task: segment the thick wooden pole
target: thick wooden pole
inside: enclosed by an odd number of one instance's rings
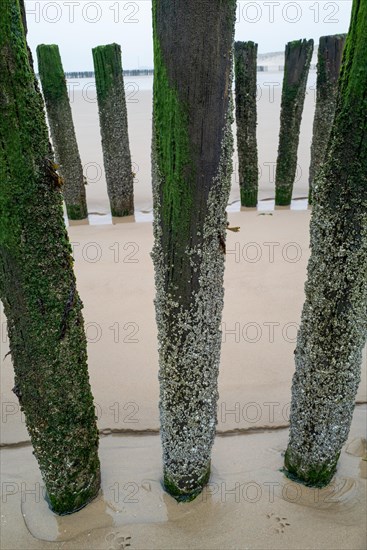
[[[18,0],[2,0],[0,19],[0,295],[7,319],[11,353],[15,372],[15,386],[13,390],[19,400],[45,484],[50,505],[57,514],[70,513],[82,507],[96,495],[99,489],[100,475],[98,455],[98,438],[93,400],[88,377],[86,343],[83,324],[82,305],[76,287],[70,246],[63,219],[62,197],[49,143],[42,99],[35,84],[36,79],[30,64]]]
[[[74,220],[85,219],[88,215],[86,200],[85,182],[74,127],[64,72],[58,46],[41,44],[37,48],[39,71],[48,117],[56,160],[60,167],[60,173],[64,181],[63,192],[69,219]]]
[[[200,492],[210,475],[210,460],[216,425],[217,381],[220,357],[221,337],[220,327],[223,302],[223,281],[227,216],[225,211],[229,196],[233,152],[231,98],[234,23],[236,2],[232,0],[153,0],[154,51],[155,73],[154,79],[153,166],[154,227],[155,242],[153,252],[156,283],[156,316],[158,328],[160,363],[160,406],[165,488],[179,500],[192,499]]]
[[[133,176],[129,143],[127,114],[121,56],[121,48],[117,43],[104,46],[99,46],[93,49],[93,54],[99,111],[100,124],[105,171],[112,215],[116,217],[134,215]]]
[[[343,56],[334,121],[324,164],[316,177],[311,224],[311,256],[309,261],[306,294],[296,352],[296,370],[293,381],[292,393],[290,438],[284,464],[290,475],[307,484],[317,486],[327,484],[334,474],[341,449],[348,436],[355,404],[355,398],[360,380],[362,352],[367,333],[367,78],[366,52],[367,48],[367,0],[354,0],[350,27]]]
[[[282,93],[280,126],[279,143],[276,170],[276,187],[275,204],[279,206],[286,206],[291,204],[293,187],[297,166],[297,157],[300,129],[309,69],[313,51],[313,40],[304,40],[289,42],[286,46],[284,75]]]
[[[315,176],[324,160],[327,146],[334,118],[339,75],[342,56],[346,35],[342,35],[324,36],[320,38],[318,52],[317,79],[316,106],[313,127],[313,136],[311,148],[311,160],[309,174],[309,204],[312,204],[312,199],[313,187]]]
[[[258,158],[256,133],[257,121],[257,105],[256,101],[257,89],[257,50],[258,46],[253,42],[235,42],[235,86],[236,108],[237,141],[239,164],[239,179],[241,199],[241,206],[250,207],[256,207],[257,203],[258,189]]]

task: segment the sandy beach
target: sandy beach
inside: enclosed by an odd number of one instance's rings
[[[365,544],[366,508],[364,501],[366,482],[366,462],[362,460],[363,446],[360,436],[364,428],[365,410],[357,407],[350,435],[350,442],[341,455],[337,476],[329,487],[322,489],[312,489],[290,482],[279,470],[282,465],[282,454],[287,442],[287,430],[266,431],[262,433],[224,437],[217,437],[213,453],[211,483],[196,500],[188,504],[178,504],[162,490],[160,482],[160,445],[158,436],[110,436],[102,438],[100,451],[103,473],[101,495],[86,508],[72,516],[57,517],[49,511],[42,497],[42,487],[36,462],[29,447],[3,450],[4,462],[3,475],[8,483],[5,503],[2,507],[2,548],[57,549],[65,548],[122,549],[128,548],[151,549],[181,549],[188,548],[208,550],[217,549],[343,549],[364,550]],[[25,495],[21,503],[22,484],[24,492],[33,489],[34,493]]]
[[[294,368],[293,353],[302,304],[308,254],[308,228],[310,211],[287,211],[268,212],[247,211],[229,214],[230,225],[241,226],[240,233],[228,233],[221,371],[219,379],[218,432],[213,454],[213,471],[210,484],[201,497],[192,503],[178,505],[161,487],[161,451],[159,433],[156,333],[153,303],[154,291],[153,268],[149,254],[153,244],[151,223],[129,223],[94,226],[71,226],[69,232],[74,249],[78,285],[83,302],[88,339],[89,369],[101,437],[102,495],[85,509],[72,516],[60,518],[51,513],[42,497],[42,482],[16,398],[12,392],[13,371],[9,355],[2,365],[1,478],[3,486],[1,548],[129,548],[171,548],[286,548],[365,549],[365,503],[366,475],[365,448],[366,358],[363,359],[363,377],[358,394],[353,426],[332,485],[319,493],[291,482],[281,473],[282,455],[286,447],[291,381]],[[2,315],[2,358],[8,352]]]
[[[109,209],[100,139],[95,86],[94,80],[81,79],[68,81],[70,99],[78,142],[85,175],[88,181],[87,192],[88,208],[90,213],[107,214]],[[136,175],[134,188],[135,198],[135,208],[138,213],[151,211],[152,203],[150,155],[151,143],[152,113],[152,77],[125,77],[125,86],[128,115],[130,145],[134,171]],[[275,175],[280,117],[280,107],[283,73],[278,71],[258,73],[258,125],[259,183],[259,199],[275,198]],[[298,165],[294,189],[293,198],[308,197],[308,177],[313,120],[315,105],[315,93],[316,71],[310,71],[301,129],[298,156]],[[238,161],[235,139],[234,167],[230,203],[239,201]],[[234,123],[233,132],[236,137],[236,127]],[[274,61],[282,62],[281,56]],[[239,211],[239,202],[234,206]]]
[[[287,443],[295,342],[302,308],[309,250],[309,212],[306,201],[293,200],[292,209],[273,211],[274,181],[278,141],[282,72],[258,73],[258,124],[261,203],[258,210],[240,210],[236,151],[228,218],[231,226],[240,226],[240,233],[228,232],[225,280],[225,303],[222,328],[222,351],[219,388],[217,439],[214,446],[211,481],[200,497],[188,504],[179,504],[163,491],[158,404],[159,397],[157,339],[153,301],[155,292],[153,267],[150,255],[153,243],[150,161],[152,94],[150,77],[125,78],[130,140],[135,174],[135,217],[113,224],[110,216],[103,165],[94,82],[89,80],[69,81],[70,96],[81,157],[88,182],[87,194],[90,225],[70,225],[68,229],[73,248],[78,287],[83,303],[88,342],[89,370],[101,437],[102,487],[100,496],[86,508],[72,516],[59,518],[50,512],[43,497],[43,486],[17,399],[12,392],[14,378],[2,305],[0,310],[1,332],[1,549],[126,549],[319,549],[361,550],[366,548],[366,380],[367,360],[364,352],[362,375],[351,432],[342,452],[337,473],[331,485],[324,489],[309,489],[291,482],[280,472]],[[301,130],[297,173],[293,199],[306,198],[315,99],[316,72],[311,70]],[[282,60],[271,58],[275,67]]]

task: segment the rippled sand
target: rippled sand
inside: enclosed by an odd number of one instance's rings
[[[296,484],[284,477],[280,470],[283,462],[282,455],[287,443],[287,430],[273,430],[256,434],[221,437],[217,437],[213,454],[211,482],[193,503],[178,504],[161,489],[161,453],[159,435],[102,437],[100,451],[103,473],[101,494],[88,507],[71,516],[58,517],[51,513],[42,497],[42,485],[37,466],[30,447],[3,450],[3,479],[6,484],[5,503],[3,491],[1,549],[83,548],[106,549],[136,548],[145,549],[284,549],[341,549],[361,550],[365,548],[366,512],[365,497],[366,479],[360,475],[361,457],[342,453],[337,474],[329,487],[322,489],[312,489]],[[355,412],[351,435],[358,438],[365,428],[365,407],[358,406]]]

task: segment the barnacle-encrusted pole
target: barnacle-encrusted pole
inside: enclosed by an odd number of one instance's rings
[[[112,215],[117,217],[134,215],[133,177],[129,143],[127,114],[121,58],[121,47],[117,44],[111,44],[97,47],[92,50],[94,63],[102,143],[107,185]]]
[[[241,205],[247,207],[256,207],[258,194],[258,157],[256,133],[257,119],[257,106],[256,101],[257,87],[257,51],[258,45],[250,41],[248,42],[235,42],[235,86],[237,137],[237,142],[239,165],[239,180],[241,200]]]
[[[217,379],[220,359],[221,336],[220,327],[223,302],[223,283],[226,225],[226,207],[229,196],[232,167],[233,141],[231,132],[232,114],[231,94],[235,0],[190,0],[175,2],[168,0],[153,0],[154,60],[153,182],[155,243],[152,255],[155,268],[156,292],[156,316],[158,328],[160,363],[160,406],[165,488],[179,501],[195,498],[209,478],[211,450],[216,430]]]
[[[293,187],[297,166],[297,155],[300,129],[309,69],[313,51],[313,40],[303,40],[291,41],[286,45],[285,54],[285,62],[281,105],[280,128],[278,152],[276,171],[276,184],[275,204],[279,206],[286,206],[291,204]]]
[[[324,164],[316,177],[311,225],[311,255],[308,267],[308,278],[305,288],[306,296],[296,350],[296,371],[293,380],[289,443],[285,458],[285,465],[290,475],[309,485],[320,486],[328,483],[334,474],[341,449],[348,436],[355,404],[355,398],[359,383],[362,353],[367,331],[367,77],[366,62],[367,40],[367,0],[353,0],[351,23],[345,46],[339,82],[334,122]]]
[[[60,165],[60,172],[64,181],[63,192],[69,219],[74,220],[85,219],[88,215],[86,200],[85,182],[74,127],[64,72],[58,46],[41,44],[37,48],[37,54],[39,70],[43,93],[45,100],[49,124],[57,163]]]
[[[0,295],[7,319],[11,353],[15,372],[15,393],[25,414],[26,423],[46,487],[49,501],[53,510],[59,514],[70,513],[82,507],[95,496],[99,489],[100,477],[98,454],[98,438],[93,400],[88,377],[86,345],[80,299],[77,292],[72,263],[71,249],[64,223],[59,178],[54,169],[42,101],[30,63],[18,0],[2,0],[0,19]]]
[[[318,52],[317,79],[316,106],[313,127],[313,138],[311,148],[311,160],[309,172],[309,204],[312,204],[312,198],[313,184],[315,176],[325,158],[325,154],[334,118],[339,72],[346,35],[336,35],[320,37]]]

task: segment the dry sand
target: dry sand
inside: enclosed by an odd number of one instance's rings
[[[334,484],[319,494],[291,483],[279,470],[287,440],[288,418],[296,329],[300,317],[307,260],[309,212],[279,211],[268,213],[246,211],[229,214],[230,224],[241,226],[240,233],[228,233],[222,356],[219,384],[218,435],[214,448],[212,484],[193,504],[179,505],[161,489],[161,453],[159,435],[156,331],[153,306],[154,284],[152,263],[149,254],[152,247],[152,228],[150,223],[126,223],[114,225],[69,227],[69,234],[74,246],[78,286],[83,300],[89,345],[89,368],[102,438],[103,496],[75,516],[59,519],[49,512],[41,494],[41,479],[17,402],[12,392],[13,372],[10,355],[3,362],[1,373],[2,406],[1,429],[2,535],[1,548],[124,548],[131,539],[131,548],[280,548],[320,548],[364,549],[366,461],[364,463],[365,405],[357,406],[350,438],[344,449]],[[366,402],[366,360],[364,356],[363,378],[358,395],[358,402]],[[2,341],[1,358],[8,352],[7,343]],[[2,316],[2,339],[5,339],[5,322]],[[36,486],[36,496],[25,493]]]
[[[109,213],[109,209],[100,139],[95,87],[93,80],[82,79],[77,81],[69,81],[70,96],[75,126],[84,170],[88,180],[87,195],[89,212]],[[152,77],[125,77],[125,83],[128,114],[130,145],[136,178],[134,187],[135,199],[135,207],[137,211],[149,211],[152,207],[150,151],[151,146],[152,110]],[[275,197],[275,168],[277,153],[280,116],[280,105],[283,74],[279,72],[258,73],[258,116],[259,182],[259,199]],[[310,71],[301,129],[297,171],[293,197],[308,197],[308,175],[310,160],[310,151],[315,103],[315,91],[316,71]],[[239,201],[238,160],[235,139],[234,168],[230,203]],[[236,127],[234,123],[233,130],[236,135]]]
[[[229,215],[230,225],[241,227],[239,233],[228,232],[225,280],[225,304],[223,318],[222,359],[219,381],[218,430],[223,431],[288,425],[291,380],[294,369],[293,351],[304,297],[303,292],[308,254],[308,236],[309,212],[280,211],[264,213],[246,211]],[[101,430],[159,430],[157,366],[158,362],[156,329],[153,304],[154,292],[154,275],[150,253],[153,242],[151,223],[125,223],[114,225],[69,227],[69,234],[73,245],[78,286],[83,301],[89,347],[89,369]],[[29,439],[13,392],[13,373],[11,358],[7,355],[2,368],[2,409],[1,443],[13,443]],[[366,363],[364,358],[363,377],[357,398],[360,403],[367,401],[365,377]],[[2,346],[2,358],[8,352],[5,342]]]

